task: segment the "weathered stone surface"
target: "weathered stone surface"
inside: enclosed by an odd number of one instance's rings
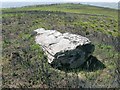
[[[36,43],[41,45],[42,48],[48,57],[48,62],[51,64],[56,65],[56,67],[61,67],[59,66],[65,65],[71,68],[75,68],[78,67],[85,62],[87,58],[91,55],[94,50],[94,45],[92,45],[90,40],[87,38],[80,35],[73,34],[67,33],[63,33],[63,34],[55,30],[46,30],[43,28],[39,28],[41,29],[36,29],[35,32],[37,32],[37,36],[35,37]]]

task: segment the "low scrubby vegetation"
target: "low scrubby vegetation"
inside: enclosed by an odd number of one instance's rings
[[[2,19],[2,26],[3,48],[2,52],[3,58],[3,74],[2,72],[3,80],[3,87],[7,88],[8,87],[15,87],[24,88],[33,87],[37,88],[38,87],[42,88],[55,87],[92,87],[118,87],[118,80],[117,76],[115,72],[117,67],[118,53],[116,50],[117,44],[117,37],[119,36],[118,31],[118,24],[116,16],[117,13],[116,10],[111,9],[107,9],[83,5],[67,4],[62,4],[58,5],[38,6],[22,7],[24,8],[5,9],[3,10]],[[70,70],[62,69],[56,69],[49,65],[47,61],[47,57],[42,50],[39,45],[35,44],[35,36],[33,30],[41,27],[47,29],[54,29],[59,31],[63,33],[68,32],[82,35],[87,37],[93,42],[95,46],[95,50],[93,54],[92,59],[88,60],[84,65],[79,68]],[[86,12],[91,10],[95,12],[88,12]],[[79,10],[81,10],[80,12],[79,14]]]

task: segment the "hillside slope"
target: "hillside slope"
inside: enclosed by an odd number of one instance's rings
[[[2,12],[2,25],[3,47],[3,87],[19,87],[23,88],[28,87],[39,87],[43,88],[48,87],[118,87],[117,76],[115,72],[117,67],[116,63],[118,58],[117,45],[118,29],[117,10],[90,6],[78,4],[62,4],[56,5],[45,5],[31,6],[19,8],[3,9]],[[78,34],[87,37],[92,41],[95,46],[95,50],[93,55],[84,65],[77,69],[67,70],[64,68],[60,69],[56,69],[50,66],[47,62],[47,58],[42,50],[39,45],[35,44],[34,35],[33,31],[36,29],[42,27],[48,29],[54,29],[59,31],[63,33],[68,32]]]

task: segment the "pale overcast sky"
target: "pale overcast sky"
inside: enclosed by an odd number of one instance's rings
[[[3,0],[0,2],[119,2],[119,0]]]

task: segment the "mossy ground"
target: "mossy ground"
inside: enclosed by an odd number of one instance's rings
[[[117,65],[116,67],[116,62],[118,58],[118,54],[115,50],[114,48],[114,44],[112,45],[108,43],[106,44],[98,38],[97,39],[96,33],[100,33],[101,34],[101,38],[108,37],[108,38],[105,39],[109,42],[109,37],[107,36],[114,38],[118,37],[118,33],[117,10],[102,8],[95,7],[83,5],[73,4],[62,4],[58,5],[38,6],[37,6],[9,9],[5,9],[3,10],[2,19],[2,30],[3,44],[3,48],[2,52],[3,58],[2,63],[3,61],[3,87],[42,87],[40,88],[49,87],[117,87],[117,78],[115,72]],[[93,54],[93,56],[97,58],[98,61],[105,65],[105,68],[101,68],[100,64],[97,65],[95,61],[90,65],[95,67],[93,67],[93,68],[89,66],[81,67],[77,69],[69,70],[59,70],[52,67],[47,63],[47,58],[41,48],[35,42],[35,36],[32,35],[34,30],[42,27],[46,29],[55,29],[61,32],[67,32],[79,34],[88,37],[92,34],[94,36],[90,38],[92,42],[93,42],[95,46],[95,50]],[[12,53],[14,53],[15,51],[18,55],[13,58]]]

